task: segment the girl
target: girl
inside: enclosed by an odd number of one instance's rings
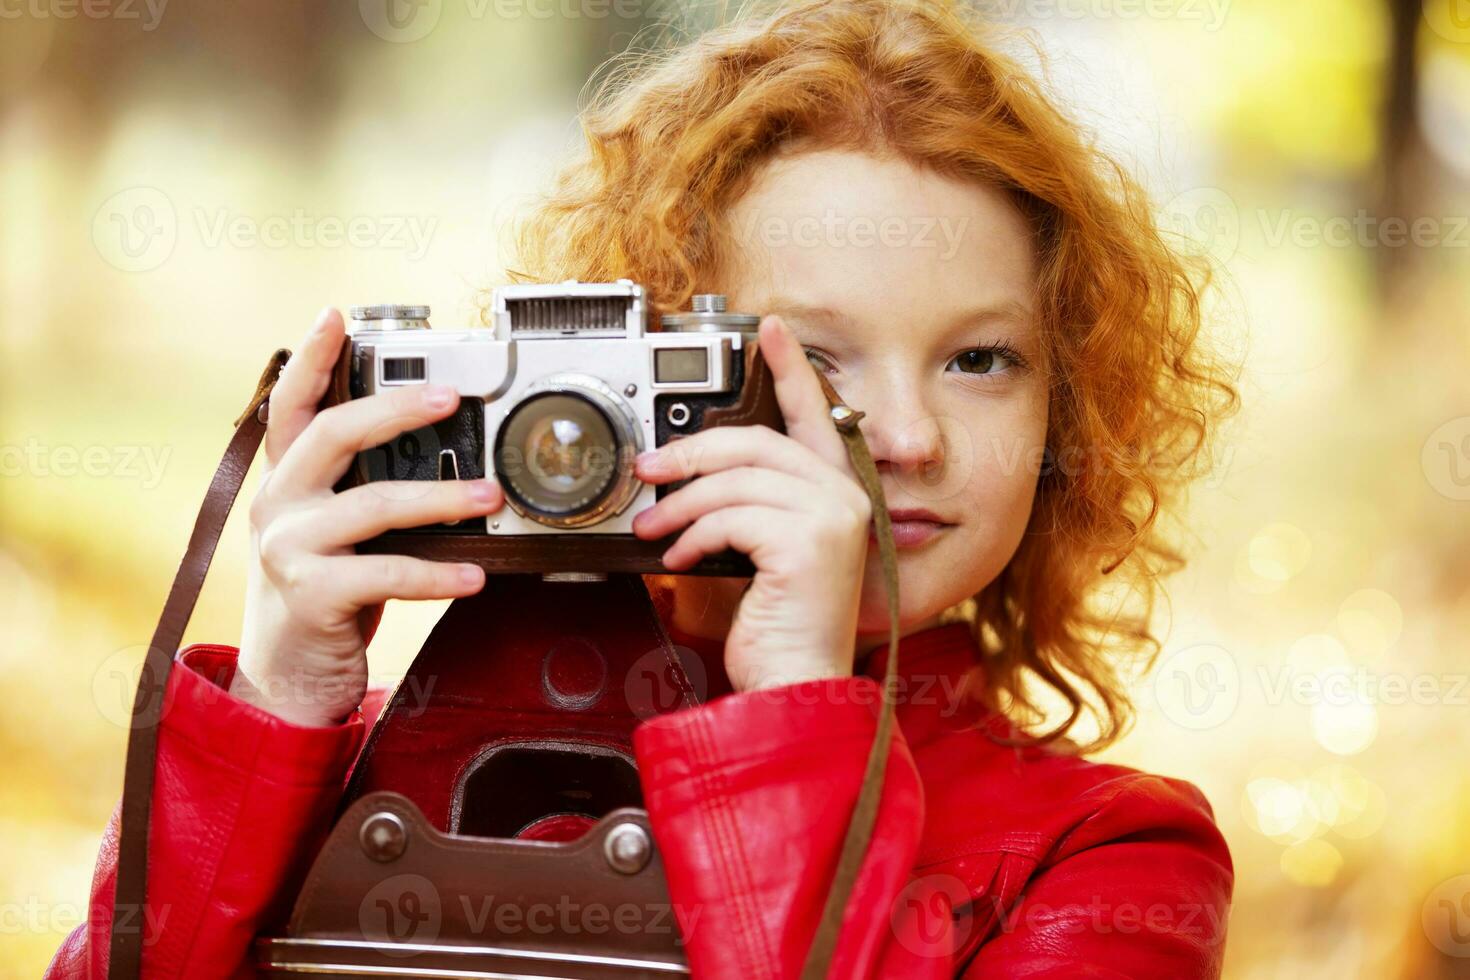
[[[645,798],[694,976],[796,977],[811,941],[873,732],[889,621],[867,504],[829,418],[813,366],[857,409],[895,522],[902,596],[898,724],[877,824],[836,949],[836,977],[1218,977],[1233,881],[1231,858],[1205,798],[1191,783],[1081,758],[1118,738],[1130,716],[1116,668],[1126,653],[1159,646],[1147,625],[1158,576],[1181,563],[1158,523],[1206,457],[1206,438],[1237,401],[1227,372],[1199,343],[1199,284],[1154,230],[1139,186],[1090,148],[1019,67],[992,51],[956,11],[939,1],[828,0],[791,3],[711,33],[599,93],[583,119],[589,147],[522,231],[520,281],[634,279],[660,312],[684,308],[692,292],[724,292],[732,309],[765,313],[757,339],[775,378],[787,433],[756,427],[709,430],[637,462],[649,483],[698,478],[637,517],[639,536],[680,535],[663,559],[672,572],[729,546],[750,555],[754,578],[647,577],[672,638],[722,655],[729,695],[641,724],[634,741]],[[353,544],[387,529],[492,514],[504,504],[495,482],[448,482],[396,499],[374,487],[332,493],[355,449],[448,416],[458,404],[453,389],[405,388],[315,413],[345,327],[329,309],[306,336],[272,394],[264,479],[251,507],[253,561],[241,647],[195,645],[181,652],[161,735],[148,901],[155,915],[143,963],[149,978],[247,975],[250,937],[279,919],[326,828],[381,692],[367,690],[366,647],[386,599],[451,598],[494,587],[477,567],[353,553]],[[107,838],[94,885],[92,916],[56,957],[51,976],[102,975],[115,855]],[[1071,706],[1062,724],[1038,734],[1037,680]],[[1115,580],[1141,593],[1141,608],[1103,614],[1096,595]],[[1066,739],[1088,705],[1100,724],[1086,747]]]

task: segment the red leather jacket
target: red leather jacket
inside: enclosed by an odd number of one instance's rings
[[[1217,978],[1220,972],[1234,874],[1231,857],[1205,797],[1191,783],[1045,750],[1004,748],[986,737],[1008,731],[1000,717],[982,714],[958,697],[958,685],[978,656],[968,626],[950,623],[901,640],[899,722],[872,844],[857,881],[834,962],[833,976],[872,978]],[[634,746],[648,812],[695,977],[763,978],[796,977],[815,928],[874,731],[885,647],[854,676],[724,697],[640,724]],[[300,877],[327,831],[353,761],[385,695],[374,689],[359,715],[336,728],[306,729],[286,723],[225,694],[238,652],[231,646],[195,644],[180,652],[161,730],[153,817],[144,973],[148,980],[254,976],[247,957],[254,934],[285,921]],[[87,922],[69,936],[46,973],[47,978],[105,977],[116,855],[117,813],[102,840]],[[670,629],[671,638],[692,647],[705,642]]]

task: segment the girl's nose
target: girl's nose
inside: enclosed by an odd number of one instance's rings
[[[866,414],[860,425],[879,470],[892,469],[904,474],[926,475],[944,463],[945,443],[939,418],[932,413],[925,412],[919,399],[899,391],[894,398],[868,399],[873,408],[862,406]]]

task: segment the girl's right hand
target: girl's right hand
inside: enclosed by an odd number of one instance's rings
[[[332,489],[360,451],[453,414],[460,400],[452,387],[423,385],[406,386],[317,411],[344,340],[345,327],[340,313],[326,308],[284,368],[270,396],[263,477],[250,508],[251,556],[238,666],[229,689],[234,696],[298,725],[323,726],[340,723],[361,701],[367,688],[366,648],[387,599],[440,599],[473,595],[484,586],[484,573],[477,565],[437,562],[391,554],[357,555],[352,546],[387,530],[480,517],[500,509],[505,499],[495,480],[370,482],[338,494]]]

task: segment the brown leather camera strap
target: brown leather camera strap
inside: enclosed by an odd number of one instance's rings
[[[113,980],[138,980],[142,975],[149,830],[159,727],[163,714],[167,680],[227,518],[264,435],[269,394],[291,353],[282,347],[272,355],[245,410],[235,422],[236,429],[211,482],[143,664],[134,703],[126,759],[108,973]],[[826,902],[802,974],[804,980],[826,977],[840,932],[844,912],[875,823],[892,736],[898,638],[898,577],[891,525],[878,473],[857,424],[864,414],[845,405],[825,377],[817,373],[834,422],[847,447],[852,465],[870,498],[890,611],[890,641],[877,730]]]
[[[151,917],[145,914],[149,829],[159,725],[163,714],[167,679],[225,523],[266,430],[264,404],[291,352],[278,348],[264,370],[249,404],[235,423],[236,430],[213,477],[144,660],[134,702],[126,759],[120,823],[112,928],[109,951],[109,978],[136,980],[140,977],[145,924]]]
[[[868,848],[881,797],[894,724],[897,653],[899,637],[899,587],[895,546],[884,491],[874,462],[858,424],[865,413],[848,407],[823,375],[815,373],[828,400],[833,420],[845,443],[854,469],[870,499],[889,609],[889,644],[877,725],[858,796],[855,803],[821,917],[802,971],[802,980],[820,980],[827,977],[840,933],[849,897]]]

